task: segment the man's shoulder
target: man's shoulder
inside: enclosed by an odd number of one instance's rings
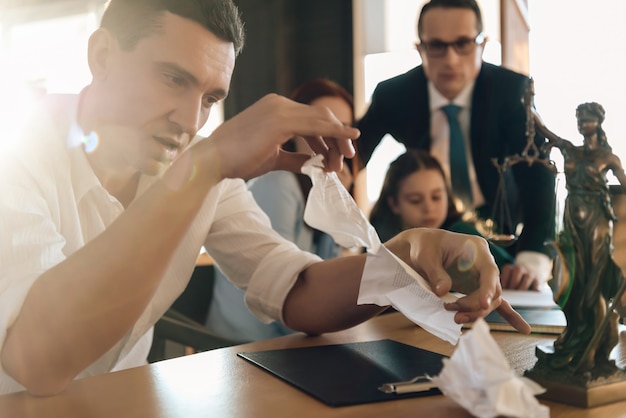
[[[43,162],[52,160],[59,157],[51,155],[66,150],[68,132],[73,122],[72,112],[76,110],[76,97],[72,101],[69,95],[55,95],[41,98],[33,102],[21,124],[15,128],[15,133],[8,141],[10,157],[22,157],[31,161],[39,156]]]
[[[529,78],[528,76],[507,68],[502,66],[497,65],[485,62],[483,62],[479,76],[496,81],[520,84],[524,84],[528,82]]]
[[[68,136],[75,122],[78,103],[78,96],[69,94],[52,94],[39,99],[32,108],[28,118],[28,122],[29,126],[24,127],[24,136],[30,136],[35,132],[39,141],[62,138],[64,141]],[[46,135],[41,135],[43,130]]]
[[[488,97],[490,101],[501,102],[504,107],[504,103],[508,103],[512,105],[517,105],[526,90],[530,78],[526,75],[517,72],[507,68],[484,62],[475,83],[474,94],[474,100],[483,100]]]
[[[425,87],[426,85],[426,79],[423,68],[421,65],[411,69],[404,73],[395,76],[380,82],[378,85],[377,89],[390,89],[395,90],[400,89],[404,90],[409,86],[417,86],[421,81]]]

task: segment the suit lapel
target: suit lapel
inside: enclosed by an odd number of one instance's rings
[[[470,134],[472,149],[472,153],[475,157],[480,155],[487,150],[486,138],[488,138],[489,120],[489,103],[493,93],[492,88],[493,85],[489,68],[483,63],[479,75],[476,79],[472,97],[472,106],[470,126]]]
[[[490,115],[491,111],[489,106],[494,96],[492,74],[491,69],[487,64],[483,63],[479,75],[476,79],[472,97],[472,107],[470,125],[470,141],[472,150],[472,154],[477,175],[482,190],[490,190],[483,182],[492,177],[492,174],[488,174],[486,171],[493,173],[490,169],[494,167],[491,161],[491,159],[496,151],[495,144],[488,144],[489,130],[494,123],[494,119],[497,115]]]
[[[410,126],[410,137],[415,138],[416,142],[415,147],[421,149],[430,151],[431,146],[430,127],[430,119],[429,102],[427,84],[427,80],[422,66],[420,66],[413,79],[411,89],[413,91],[411,103],[411,108],[412,122]]]

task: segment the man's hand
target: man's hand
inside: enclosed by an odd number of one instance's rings
[[[324,155],[325,168],[329,171],[341,171],[344,157],[352,158],[355,153],[351,140],[360,136],[357,129],[345,126],[327,108],[304,105],[274,94],[269,94],[233,118],[223,124],[209,137],[209,141],[201,141],[215,144],[218,152],[221,176],[227,178],[252,178],[273,170],[284,170],[299,172],[302,165],[311,156],[303,153],[290,153],[281,149],[281,145],[292,137],[299,136],[305,139],[315,153]]]
[[[458,323],[469,323],[485,316],[495,309],[519,331],[526,334],[530,333],[530,327],[523,319],[501,296],[502,290],[497,266],[494,261],[487,243],[483,238],[471,235],[461,234],[438,229],[415,228],[402,232],[384,245],[411,266],[430,283],[435,294],[441,296],[453,290],[467,294],[453,303],[445,303],[445,309],[457,312],[454,319]]]
[[[505,264],[502,268],[500,274],[500,279],[502,287],[507,289],[526,290],[539,290],[539,278],[529,270],[522,266],[514,264]]]

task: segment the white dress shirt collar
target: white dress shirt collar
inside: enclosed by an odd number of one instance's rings
[[[471,107],[471,99],[475,83],[475,80],[470,83],[451,101],[442,95],[436,88],[433,83],[429,80],[427,84],[429,99],[429,106],[431,112],[435,111],[448,104],[455,104],[461,107],[461,108],[469,110]]]

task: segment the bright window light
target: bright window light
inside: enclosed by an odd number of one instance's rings
[[[558,135],[578,145],[582,144],[582,136],[578,133],[575,110],[580,103],[596,101],[606,109],[606,118],[603,127],[615,153],[626,163],[626,127],[622,120],[624,110],[626,61],[623,56],[622,45],[626,35],[626,3],[622,0],[598,0],[591,2],[584,0],[529,0],[530,36],[530,67],[535,86],[535,104],[547,126]],[[612,176],[609,182],[618,183]]]
[[[99,15],[95,11],[58,18],[14,24],[0,31],[0,97],[0,125],[5,127],[3,138],[7,140],[12,137],[19,128],[27,110],[31,108],[33,101],[39,96],[46,93],[77,94],[91,82],[91,76],[87,62],[87,46],[89,37],[99,24]],[[199,135],[208,136],[223,120],[223,104],[221,103],[212,109],[209,120],[200,131]]]
[[[90,75],[87,63],[87,43],[89,35],[97,26],[95,13],[87,13],[54,19],[38,21],[14,26],[10,32],[9,46],[5,53],[10,59],[11,66],[19,75],[23,82],[29,82],[35,80],[43,81],[46,90],[51,93],[78,93],[90,80]]]
[[[0,124],[3,128],[2,142],[11,140],[21,128],[27,111],[31,109],[34,101],[46,93],[78,93],[90,80],[86,57],[86,49],[88,37],[97,26],[95,13],[87,13],[47,20],[40,20],[8,26],[0,32],[4,35],[0,41],[0,113]]]

